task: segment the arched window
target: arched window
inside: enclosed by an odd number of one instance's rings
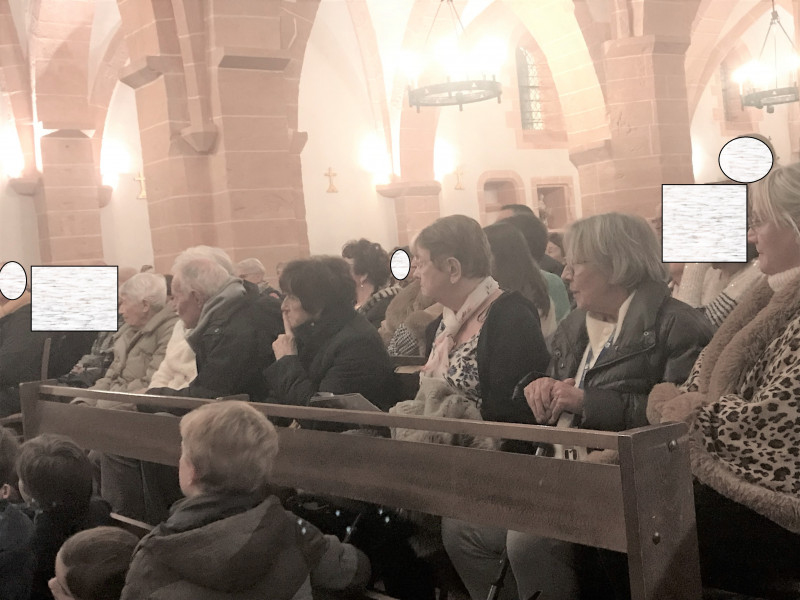
[[[516,62],[520,102],[521,121],[523,130],[544,130],[544,125],[542,110],[542,102],[539,76],[533,55],[523,47],[518,47],[516,51]]]

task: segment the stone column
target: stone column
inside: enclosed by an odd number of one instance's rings
[[[235,261],[247,257],[261,258],[271,275],[277,262],[309,254],[299,156],[307,135],[297,131],[297,110],[300,74],[305,49],[319,1],[262,0],[258,2],[208,0],[204,3],[187,0],[118,0],[132,62],[123,72],[122,80],[136,89],[156,269],[168,270],[175,255],[188,246],[201,243],[224,247]]]
[[[578,169],[581,185],[581,199],[584,216],[615,210],[651,216],[659,209],[662,183],[693,183],[689,118],[684,67],[685,42],[659,40],[654,34],[619,39],[607,43],[605,48],[606,98],[610,117],[611,139],[602,148],[570,154]]]
[[[41,258],[44,263],[85,264],[101,259],[103,255],[100,215],[100,195],[102,191],[99,168],[95,161],[91,140],[83,131],[94,129],[94,119],[88,100],[88,68],[89,46],[94,7],[90,2],[61,2],[54,0],[42,0],[35,5],[31,26],[30,55],[34,85],[33,96],[37,118],[46,134],[41,137],[39,145],[42,172],[41,185],[27,191],[34,194],[37,210]]]

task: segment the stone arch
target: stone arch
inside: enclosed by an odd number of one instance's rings
[[[689,100],[689,115],[691,120],[704,90],[724,59],[740,40],[742,35],[766,12],[770,10],[768,5],[757,3],[720,39],[719,38],[726,21],[719,18],[719,13],[726,7],[718,0],[702,0],[692,31],[692,41],[686,53],[686,73],[687,93]],[[793,15],[793,8],[790,0],[777,0],[777,4],[781,6]]]
[[[541,89],[541,109],[545,127],[541,130],[536,131],[523,129],[521,122],[521,102],[518,91],[519,81],[515,79],[513,89],[509,94],[508,104],[512,107],[506,114],[506,121],[515,131],[518,148],[555,148],[567,146],[566,128],[563,111],[558,94],[547,59],[537,42],[526,28],[521,24],[515,30],[511,38],[515,41],[509,51],[513,53],[520,47],[524,48],[533,56],[538,72]]]
[[[533,3],[526,0],[503,0],[519,18],[539,45],[547,60],[562,105],[568,140],[571,154],[600,147],[611,137],[606,102],[587,44],[575,15],[573,2],[566,0],[553,0]],[[545,11],[550,17],[546,20],[540,18]]]

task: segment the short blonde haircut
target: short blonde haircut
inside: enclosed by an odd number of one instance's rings
[[[666,281],[666,270],[661,260],[660,246],[657,237],[645,219],[641,217],[622,213],[605,213],[576,221],[567,230],[565,236],[565,247],[568,264],[590,263],[596,265],[608,278],[611,285],[619,285],[630,291],[648,281]]]
[[[247,494],[263,490],[267,487],[278,448],[278,436],[275,428],[265,416],[245,401],[221,401],[205,405],[190,412],[181,419],[180,426],[183,454],[195,469],[197,486],[205,493],[224,493]]]
[[[750,205],[750,218],[758,221],[775,223],[777,225],[792,228],[800,240],[800,233],[798,226],[800,220],[800,162],[785,166],[773,168],[766,177],[747,186]]]

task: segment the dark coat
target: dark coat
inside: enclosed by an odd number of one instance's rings
[[[27,302],[0,319],[0,417],[19,411],[18,385],[23,382],[41,380],[43,347],[45,339],[51,337],[50,361],[48,367],[48,377],[56,377],[69,371],[78,359],[90,349],[94,332],[48,332],[31,330],[31,305]]]
[[[174,600],[234,599],[241,600],[290,600],[307,580],[311,572],[326,551],[326,540],[316,528],[284,510],[275,496],[259,502],[258,497],[199,496],[181,501],[175,505],[169,518],[141,540],[134,553],[120,600],[140,600],[167,598]]]
[[[671,297],[666,284],[649,282],[639,286],[631,302],[615,344],[603,353],[593,367],[587,371],[584,381],[584,407],[581,427],[589,429],[619,431],[647,425],[646,410],[648,394],[658,382],[684,383],[697,357],[713,335],[707,320],[693,308]],[[586,311],[578,309],[573,311],[557,328],[553,341],[553,356],[548,372],[549,376],[559,380],[575,377],[588,342],[588,335],[585,323]]]
[[[365,317],[348,308],[342,311],[323,314],[317,321],[310,321],[296,328],[294,332],[298,354],[284,356],[265,370],[264,374],[269,391],[269,402],[306,406],[312,396],[319,392],[329,392],[334,394],[359,393],[383,410],[387,410],[396,403],[396,383],[391,362],[380,335]]]
[[[283,325],[279,301],[268,296],[259,296],[255,287],[246,286],[247,293],[230,300],[216,310],[203,330],[192,332],[191,339],[198,340],[191,346],[195,352],[198,375],[187,388],[176,390],[165,388],[155,388],[147,391],[152,394],[208,398],[238,394],[248,394],[251,400],[263,400],[266,393],[261,371],[275,360],[271,345],[283,330]]]
[[[34,520],[34,533],[33,544],[36,561],[36,567],[30,600],[52,600],[52,595],[48,587],[48,582],[55,574],[55,558],[60,548],[65,541],[74,534],[84,530],[100,526],[108,526],[113,525],[110,515],[111,509],[109,504],[100,498],[93,498],[84,511],[79,513],[61,508],[49,509],[36,513]]]
[[[32,521],[16,506],[3,499],[0,503],[0,597],[4,600],[28,600],[35,567],[35,558],[32,547],[34,527]]]
[[[534,305],[517,292],[505,292],[492,303],[479,335],[477,350],[478,371],[481,393],[481,414],[484,420],[523,423],[533,423],[533,414],[524,399],[513,399],[512,395],[517,382],[532,370],[543,372],[550,359],[542,334],[538,312]],[[441,316],[427,327],[428,355],[432,347],[436,332],[441,322]]]

